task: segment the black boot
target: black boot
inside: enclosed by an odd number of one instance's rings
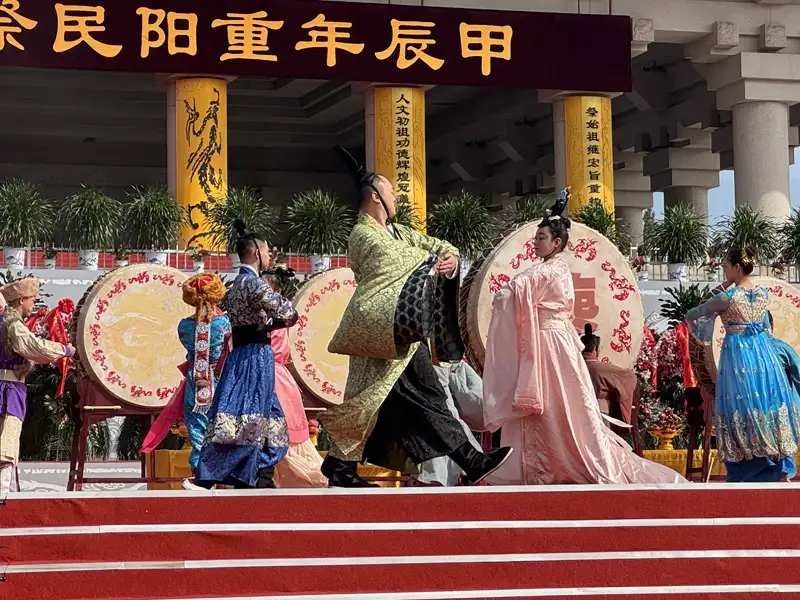
[[[448,456],[464,471],[468,485],[475,485],[479,483],[502,466],[511,455],[514,450],[509,447],[505,447],[493,450],[487,453],[476,450],[469,442],[465,442],[452,453]]]
[[[330,456],[326,456],[321,467],[321,472],[329,481],[329,487],[343,487],[347,488],[362,487],[380,487],[376,484],[372,484],[359,477],[357,473],[357,463],[354,461],[345,461]]]
[[[266,467],[259,470],[257,476],[255,488],[258,489],[272,489],[276,488],[273,478],[274,471],[274,467]]]

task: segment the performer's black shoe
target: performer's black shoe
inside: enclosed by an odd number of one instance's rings
[[[255,485],[256,489],[272,489],[276,488],[273,477],[274,471],[274,467],[267,467],[259,470]]]
[[[473,447],[469,442],[466,442],[448,456],[464,471],[468,485],[476,485],[501,467],[508,459],[514,450],[510,447],[505,447],[493,450],[487,453],[480,452]]]
[[[369,483],[357,475],[357,462],[353,461],[346,461],[330,456],[326,456],[321,467],[321,472],[329,481],[329,487],[342,487],[346,488],[369,487],[380,487],[376,484]]]

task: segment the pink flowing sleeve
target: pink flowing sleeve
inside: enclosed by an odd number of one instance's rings
[[[513,298],[515,309],[518,332],[518,373],[515,379],[516,387],[512,406],[515,413],[532,414],[542,414],[544,410],[542,387],[542,373],[538,310],[537,311],[539,280],[532,280],[529,285],[519,286],[515,291]]]
[[[512,289],[505,286],[494,298],[492,311],[488,333],[484,364],[483,383],[483,418],[486,428],[490,431],[495,431],[508,421],[516,418],[512,407],[514,399],[519,365],[516,312]]]

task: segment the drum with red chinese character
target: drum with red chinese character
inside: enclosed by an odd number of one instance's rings
[[[356,288],[356,280],[350,268],[338,268],[323,272],[307,280],[299,289],[293,300],[294,305],[299,315],[297,325],[289,329],[289,347],[291,362],[288,366],[297,381],[308,391],[324,403],[331,405],[341,404],[349,368],[349,357],[328,352],[328,344],[339,326],[343,314]]]
[[[796,351],[800,352],[800,290],[785,281],[771,277],[754,277],[751,281],[756,285],[765,288],[769,294],[768,308],[774,320],[774,330],[773,335],[791,345]],[[713,343],[703,345],[704,352],[702,364],[708,369],[708,379],[712,383],[716,380],[717,368],[722,347],[725,337],[725,330],[721,319],[717,318],[714,325],[714,334]],[[709,297],[724,290],[724,286],[720,286],[707,296]],[[694,369],[696,359],[692,356]],[[695,344],[701,343],[694,339]]]
[[[574,222],[570,235],[570,241],[564,255],[572,271],[575,291],[575,326],[582,334],[584,325],[588,321],[601,339],[600,359],[625,368],[632,368],[636,360],[641,342],[643,327],[643,309],[635,277],[627,260],[609,240],[595,231]],[[465,337],[468,358],[476,370],[482,371],[493,298],[497,291],[517,274],[531,267],[537,260],[533,244],[538,226],[537,221],[522,226],[504,237],[473,264],[463,286],[460,318],[462,333]]]
[[[78,353],[77,360],[79,372],[93,380],[110,397],[138,408],[160,408],[165,406],[181,382],[182,376],[176,367],[186,361],[186,352],[176,335],[179,320],[193,314],[194,310],[182,301],[182,285],[188,278],[186,274],[164,265],[140,264],[116,269],[99,278],[88,290],[78,305],[70,334]]]

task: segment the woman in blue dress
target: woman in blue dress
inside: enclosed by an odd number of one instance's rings
[[[755,264],[753,251],[746,249],[732,249],[723,264],[727,290],[688,312],[687,319],[693,333],[707,344],[713,340],[714,322],[717,316],[721,316],[726,332],[721,354],[716,384],[714,417],[719,460],[725,463],[728,482],[771,482],[791,480],[797,473],[793,457],[798,448],[800,429],[800,399],[788,380],[771,340],[767,310],[768,292],[749,281]]]
[[[226,292],[224,284],[218,275],[205,273],[190,277],[182,287],[184,302],[195,308],[195,314],[180,321],[177,328],[179,339],[187,351],[186,362],[178,366],[185,379],[170,402],[153,425],[143,443],[142,452],[149,452],[156,449],[176,420],[182,417],[187,429],[192,450],[189,459],[193,475],[197,469],[200,453],[208,426],[208,415],[220,371],[218,367],[224,351],[226,341],[232,332],[229,318],[216,306],[222,300]],[[184,481],[184,487],[190,487],[188,483]]]

